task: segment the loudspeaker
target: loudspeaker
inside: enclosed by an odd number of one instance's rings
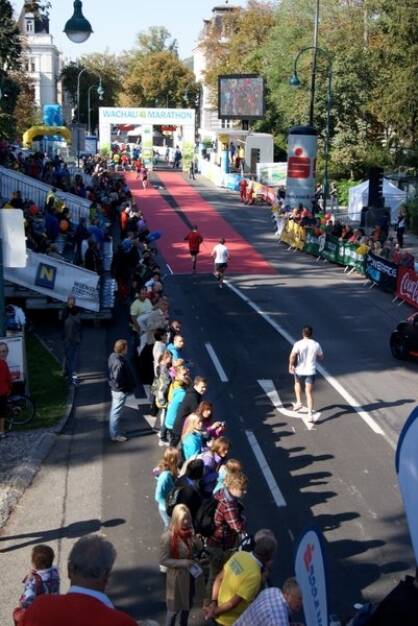
[[[373,167],[369,169],[369,179],[368,202],[368,206],[376,208],[384,208],[383,183],[383,176],[384,172],[383,168],[379,167]]]

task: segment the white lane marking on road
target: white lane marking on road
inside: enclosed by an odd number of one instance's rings
[[[171,275],[175,274],[174,273],[170,265],[168,264],[166,264],[167,267]]]
[[[245,433],[261,470],[267,483],[277,507],[279,508],[287,506],[285,499],[273,475],[265,457],[253,432],[245,429]]]
[[[224,370],[220,361],[211,344],[209,343],[205,343],[205,346],[212,361],[218,374],[221,381],[224,382],[228,382],[229,380]]]
[[[349,392],[322,366],[318,364],[317,370],[337,392],[356,412],[365,423],[377,434],[382,435],[392,448],[395,449],[396,445],[384,432],[375,420]],[[272,319],[270,315],[260,309],[260,307],[244,294],[226,279],[225,283],[230,289],[244,301],[281,335],[285,339],[292,345],[295,343],[295,339],[279,324]]]
[[[287,409],[283,405],[278,392],[272,380],[263,380],[265,379],[257,381],[271,402],[275,409],[287,417],[295,418],[301,420],[305,425],[308,430],[312,430],[314,428],[314,424],[309,421],[306,413],[299,412]],[[314,415],[319,417],[318,412]]]
[[[139,405],[149,405],[150,403],[148,399],[146,398],[138,398],[133,395],[134,394],[129,394],[131,395],[128,395],[125,402],[125,406],[129,408],[136,409],[137,409]]]

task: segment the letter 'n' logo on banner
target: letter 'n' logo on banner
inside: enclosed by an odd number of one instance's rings
[[[35,284],[40,287],[53,290],[55,287],[56,273],[57,275],[57,267],[43,263],[39,263],[36,275]]]

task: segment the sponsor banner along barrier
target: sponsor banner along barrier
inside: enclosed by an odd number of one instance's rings
[[[283,217],[273,210],[272,215],[277,227],[276,234],[281,241],[289,246],[314,256],[323,258],[332,263],[353,268],[360,274],[364,274],[380,288],[388,293],[396,293],[397,297],[406,302],[411,306],[418,309],[418,273],[410,268],[406,268],[373,253],[361,254],[357,252],[359,245],[340,241],[335,237],[324,234],[318,234],[317,230],[300,225],[296,222]]]
[[[96,273],[45,255],[34,253],[28,249],[27,265],[23,268],[4,268],[4,276],[6,280],[43,294],[54,299],[66,302],[68,297],[72,295],[76,298],[76,302],[79,307],[96,312],[100,311],[99,284],[99,277]]]
[[[283,229],[280,236],[280,240],[292,247],[300,250],[304,250],[305,238],[305,228],[301,226],[296,222],[292,220],[287,220]]]
[[[398,442],[395,459],[395,466],[405,511],[410,534],[416,561],[418,564],[418,451],[417,447],[418,435],[418,405],[410,415],[401,432]]]
[[[324,556],[324,544],[322,536],[318,530],[314,529],[307,529],[300,539],[297,546],[294,565],[296,578],[301,590],[303,599],[303,609],[307,626],[328,626],[328,603]]]
[[[375,283],[383,290],[392,293],[396,292],[397,283],[398,265],[381,257],[369,252],[366,257],[365,268],[366,276]]]
[[[319,235],[311,228],[298,225],[292,220],[287,220],[283,218],[276,218],[276,223],[278,227],[277,232],[280,239],[289,246],[294,247],[314,256],[320,256],[333,263],[345,266],[353,267],[359,272],[364,274],[364,264],[365,256],[357,252],[358,245],[345,242],[341,242],[335,237],[323,234]]]
[[[411,306],[418,309],[418,273],[409,268],[400,267],[398,270],[396,290],[396,296],[406,302]]]

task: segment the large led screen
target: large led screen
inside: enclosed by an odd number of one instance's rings
[[[218,115],[219,119],[235,119],[250,120],[263,119],[265,115],[265,89],[263,77],[255,74],[237,74],[233,75],[222,75],[218,77]]]

